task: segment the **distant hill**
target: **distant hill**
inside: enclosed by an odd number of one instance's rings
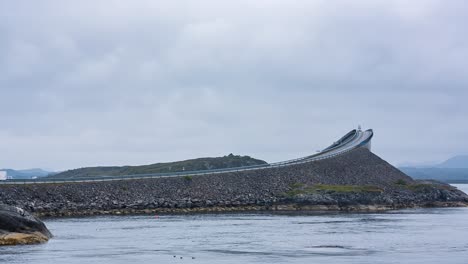
[[[38,178],[47,176],[51,174],[53,174],[53,172],[46,171],[42,169],[36,168],[32,169],[21,170],[7,169],[0,169],[0,171],[6,171],[7,175],[7,177],[10,177],[14,179],[27,179]]]
[[[402,167],[404,168],[399,168],[401,171],[415,179],[432,179],[444,182],[451,183],[468,183],[468,168],[422,168]]]
[[[267,164],[265,161],[252,158],[248,156],[242,156],[230,154],[229,156],[219,157],[202,158],[166,163],[158,163],[149,165],[135,166],[120,166],[98,167],[88,167],[70,170],[59,173],[48,177],[51,178],[58,178],[62,179],[90,177],[107,176],[119,176],[139,174],[165,173],[172,172],[192,171],[229,168],[247,166]]]
[[[451,158],[439,164],[431,166],[419,167],[413,167],[407,166],[398,168],[405,173],[413,178],[418,179],[432,179],[444,182],[451,183],[468,183],[468,156],[463,156],[459,155]]]
[[[468,155],[460,155],[451,158],[440,164],[435,167],[442,168],[468,168]]]

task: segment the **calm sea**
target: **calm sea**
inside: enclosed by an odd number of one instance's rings
[[[296,263],[468,263],[468,208],[442,208],[438,209],[416,209],[367,214],[358,213],[288,214],[254,213],[153,216],[119,216],[55,219],[44,220],[55,236],[49,243],[41,245],[9,247],[0,247],[0,263],[75,263],[79,264],[92,263],[114,264],[125,263]],[[454,185],[468,193],[468,184]]]

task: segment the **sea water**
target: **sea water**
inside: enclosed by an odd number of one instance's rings
[[[207,214],[182,215],[107,216],[75,218],[45,219],[46,224],[55,236],[48,243],[37,245],[0,247],[0,263],[74,263],[78,264],[91,263],[111,264],[128,263],[300,263],[468,263],[468,208],[428,208],[426,209],[412,209],[375,213],[263,213]],[[468,184],[454,185],[468,193]]]

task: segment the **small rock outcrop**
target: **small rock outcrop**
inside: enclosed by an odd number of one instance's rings
[[[0,204],[0,245],[13,245],[32,244],[43,243],[49,240],[52,236],[52,235],[43,222],[34,216],[24,210],[17,207],[9,206]]]

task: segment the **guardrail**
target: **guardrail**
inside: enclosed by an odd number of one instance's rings
[[[321,152],[305,157],[273,163],[240,167],[195,171],[189,171],[169,173],[139,174],[120,176],[107,176],[105,175],[97,177],[75,178],[60,179],[56,178],[26,179],[15,179],[3,181],[0,181],[0,184],[32,184],[55,183],[91,182],[116,181],[121,180],[144,179],[153,178],[176,177],[190,176],[205,175],[227,173],[258,170],[263,169],[277,168],[299,164],[326,159],[342,155],[361,146],[368,144],[373,136],[373,131],[370,129],[364,132],[355,130],[351,131],[339,140],[340,143],[335,146],[335,143]],[[354,131],[353,136],[348,135]]]

